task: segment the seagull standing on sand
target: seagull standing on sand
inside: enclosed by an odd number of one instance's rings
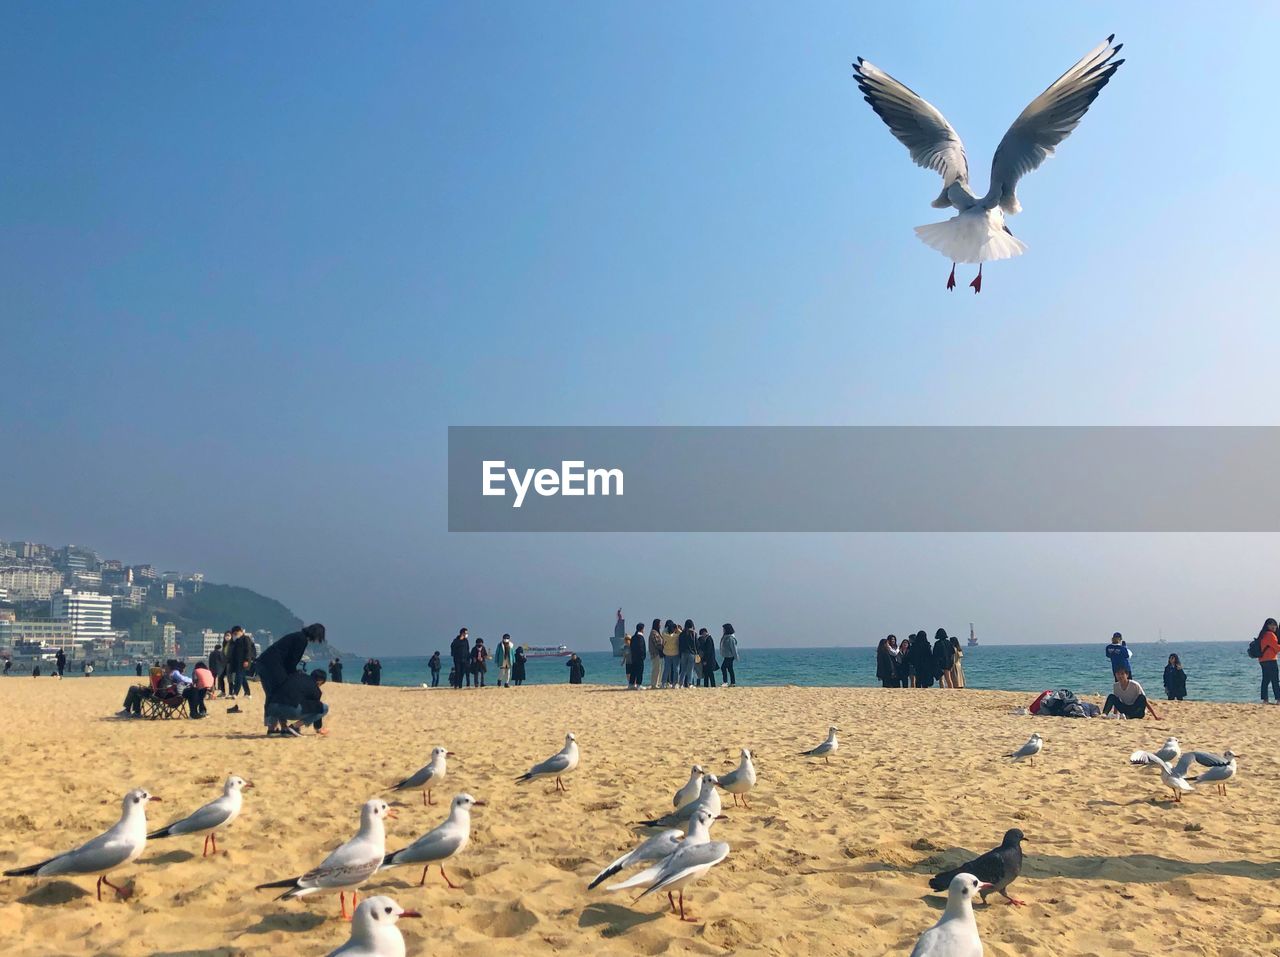
[[[430,865],[434,863],[439,866],[442,877],[451,889],[460,889],[448,877],[444,870],[444,862],[462,851],[469,844],[471,824],[471,808],[485,804],[464,792],[453,799],[448,817],[445,821],[403,849],[386,855],[381,866],[383,870],[398,865],[424,864],[419,887],[424,886]]]
[[[1006,831],[1001,845],[958,867],[941,873],[929,881],[929,886],[936,891],[949,890],[954,879],[961,874],[970,874],[982,881],[984,886],[979,889],[984,904],[989,893],[993,891],[1002,895],[1010,905],[1025,906],[1025,902],[1011,897],[1005,889],[1020,875],[1023,859],[1021,844],[1025,839],[1022,830],[1014,828]]]
[[[818,757],[824,758],[825,763],[830,764],[829,757],[837,751],[839,746],[837,737],[837,733],[840,729],[834,725],[829,728],[827,739],[823,743],[812,749],[807,751],[801,752],[801,756]]]
[[[588,890],[593,889],[605,880],[617,873],[637,864],[660,860],[668,856],[678,848],[685,835],[683,831],[674,828],[661,831],[645,840],[635,848],[616,859],[599,872],[588,886]]]
[[[574,733],[567,733],[565,739],[565,743],[561,751],[542,762],[533,766],[528,772],[516,779],[516,783],[523,783],[549,776],[555,776],[555,790],[568,791],[561,779],[562,775],[570,773],[577,768],[579,761],[579,750]]]
[[[257,889],[288,888],[277,900],[294,899],[325,891],[339,890],[342,919],[348,918],[345,897],[347,891],[351,891],[353,907],[357,901],[357,890],[382,866],[385,856],[385,818],[397,815],[384,800],[374,798],[362,805],[360,829],[355,836],[329,854],[319,866],[298,877],[258,885]]]
[[[1021,178],[1039,167],[1071,133],[1124,60],[1115,58],[1121,47],[1111,35],[1065,73],[1026,107],[1002,138],[993,156],[988,193],[980,198],[970,190],[968,162],[961,139],[942,114],[912,90],[861,57],[853,66],[855,78],[864,98],[906,148],[917,165],[942,175],[942,193],[930,204],[935,208],[955,208],[959,214],[944,222],[916,227],[915,231],[921,240],[953,261],[946,288],[955,288],[955,262],[979,263],[979,272],[970,285],[976,293],[981,291],[981,263],[1020,256],[1027,246],[1012,235],[1005,223],[1005,215],[1022,211],[1015,191]]]
[[[406,957],[406,948],[402,934],[396,924],[399,919],[422,917],[418,912],[401,908],[392,898],[385,896],[375,896],[364,901],[355,909],[352,920],[352,930],[349,940],[339,948],[329,953],[326,957]]]
[[[33,876],[37,878],[74,875],[97,876],[97,899],[102,900],[101,888],[104,884],[116,892],[120,898],[128,898],[133,891],[116,886],[106,878],[108,873],[136,860],[144,850],[147,837],[145,809],[150,802],[162,800],[143,789],[133,789],[123,797],[121,819],[108,830],[77,848],[37,864],[3,872],[6,877]]]
[[[691,773],[687,783],[678,789],[673,798],[673,804],[676,810],[679,810],[696,800],[700,793],[703,774],[705,773],[702,765],[694,764],[691,769]]]
[[[231,776],[225,782],[221,796],[199,808],[191,814],[148,835],[148,840],[173,836],[201,834],[205,835],[202,857],[208,856],[212,843],[212,853],[217,855],[216,832],[228,826],[238,818],[242,808],[242,790],[253,786],[238,776]]]
[[[712,773],[703,773],[698,799],[680,809],[662,817],[640,822],[643,826],[668,828],[684,825],[700,811],[705,810],[711,814],[713,819],[719,817],[722,809],[722,801],[716,788],[720,779]]]
[[[431,805],[435,803],[431,798],[431,793],[434,788],[441,786],[447,772],[446,758],[454,755],[445,748],[438,746],[432,750],[428,763],[409,777],[392,786],[391,790],[398,791],[421,789],[423,793],[423,806]]]
[[[1025,744],[1015,751],[1005,755],[1016,762],[1029,758],[1032,766],[1034,766],[1035,756],[1041,752],[1043,747],[1043,740],[1038,733],[1033,733]]]
[[[942,916],[934,926],[922,934],[911,952],[910,957],[983,957],[983,950],[972,908],[972,897],[986,886],[972,874],[961,873],[953,878],[949,887],[947,904]]]
[[[738,767],[727,774],[719,776],[719,787],[734,796],[734,806],[738,805],[740,795],[743,807],[748,807],[746,796],[755,786],[757,779],[751,753],[748,749],[744,748],[740,751],[741,761]]]
[[[709,829],[714,816],[705,808],[699,810],[691,820],[689,831],[676,850],[656,864],[623,882],[609,886],[607,890],[618,890],[645,885],[647,889],[635,900],[639,901],[653,892],[667,892],[672,911],[676,911],[676,904],[671,891],[679,891],[679,916],[682,921],[693,921],[692,917],[686,915],[682,887],[697,880],[728,856],[730,849],[728,843],[709,841]]]
[[[1232,750],[1228,750],[1221,756],[1197,752],[1197,763],[1205,764],[1201,758],[1208,756],[1221,761],[1211,765],[1208,770],[1195,777],[1188,779],[1197,783],[1214,783],[1218,794],[1225,797],[1227,789],[1226,782],[1235,776],[1237,769],[1237,756]]]

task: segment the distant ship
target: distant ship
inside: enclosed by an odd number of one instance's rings
[[[967,646],[970,648],[978,647],[979,643],[975,636],[973,622],[970,625],[970,635],[968,639]]]
[[[571,652],[568,646],[562,644],[557,646],[533,646],[527,645],[523,646],[526,657],[531,659],[536,658],[563,657],[569,656]]]

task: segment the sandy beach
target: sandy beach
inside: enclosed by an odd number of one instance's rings
[[[202,860],[200,837],[152,841],[139,861],[111,876],[136,890],[132,900],[94,899],[92,878],[0,879],[0,949],[7,955],[318,955],[338,946],[348,936],[334,896],[280,902],[252,885],[304,871],[356,830],[358,805],[422,764],[435,743],[456,751],[440,801],[464,789],[489,803],[475,812],[472,844],[448,868],[460,891],[449,890],[434,869],[423,889],[412,867],[379,874],[364,890],[391,895],[427,919],[402,922],[410,954],[904,954],[940,913],[943,898],[927,894],[927,877],[993,845],[1013,825],[1027,832],[1027,866],[1015,889],[1031,905],[1020,909],[994,903],[976,911],[987,954],[1008,957],[1079,955],[1254,955],[1275,953],[1280,935],[1280,829],[1274,827],[1277,711],[1244,705],[1159,702],[1163,720],[1107,722],[1013,716],[1027,695],[969,691],[775,688],[633,693],[593,686],[453,691],[327,685],[331,736],[268,740],[260,734],[258,698],[239,716],[212,700],[206,721],[131,721],[114,719],[129,679],[0,679],[6,760],[0,793],[0,870],[31,863],[92,837],[117,820],[121,794],[138,785],[164,798],[148,817],[154,828],[212,798],[229,772],[252,780],[243,816],[220,840],[222,855]],[[666,809],[693,762],[728,771],[742,746],[753,749],[760,778],[749,811],[727,805],[714,835],[732,846],[730,857],[687,893],[698,924],[684,924],[665,913],[665,900],[585,890],[593,873],[635,841],[630,823]],[[1156,747],[1172,733],[1188,748],[1238,751],[1242,770],[1224,800],[1207,785],[1175,806],[1154,773],[1126,765],[1131,750]],[[512,781],[532,763],[556,751],[568,729],[579,737],[583,766],[567,778],[568,794]],[[424,808],[417,793],[407,796],[388,830],[388,849],[402,846],[443,819],[446,805]],[[830,767],[796,756],[820,741],[832,721],[845,730]],[[1034,730],[1047,741],[1035,768],[999,760]]]

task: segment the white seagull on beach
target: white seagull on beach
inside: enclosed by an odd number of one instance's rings
[[[683,887],[705,875],[710,869],[728,856],[730,849],[728,843],[709,841],[709,829],[714,816],[706,808],[698,810],[691,820],[689,832],[673,852],[651,867],[622,882],[606,887],[610,891],[645,885],[647,889],[638,897],[637,901],[654,892],[667,892],[672,911],[676,911],[676,904],[671,891],[679,891],[679,914],[681,920],[694,920],[684,912]]]
[[[822,757],[827,764],[830,764],[829,757],[837,751],[839,746],[837,735],[840,729],[834,725],[829,728],[827,739],[822,743],[816,747],[807,751],[801,752],[801,756],[818,757]]]
[[[947,903],[942,916],[934,926],[922,934],[911,952],[910,957],[983,957],[983,949],[973,912],[972,901],[975,894],[989,886],[971,874],[961,873],[953,878],[949,886]]]
[[[435,804],[430,795],[433,789],[441,786],[446,776],[447,768],[446,758],[454,754],[443,747],[437,746],[431,752],[429,762],[412,775],[392,786],[390,790],[397,791],[421,789],[423,793],[423,806]]]
[[[462,851],[469,844],[471,824],[471,808],[484,805],[484,801],[479,801],[469,794],[463,793],[453,799],[448,817],[445,821],[403,849],[386,855],[382,864],[382,869],[403,865],[423,864],[422,876],[418,886],[424,886],[430,865],[438,864],[442,876],[450,888],[459,889],[448,877],[444,870],[444,862]]]
[[[1181,795],[1195,790],[1192,781],[1203,780],[1221,782],[1234,774],[1236,756],[1229,750],[1224,756],[1207,752],[1191,751],[1182,753],[1176,764],[1163,760],[1156,754],[1144,751],[1135,751],[1130,757],[1130,763],[1137,766],[1153,766],[1159,769],[1162,782],[1173,791],[1176,802],[1181,802]],[[1194,762],[1210,769],[1198,778],[1188,778],[1188,772]]]
[[[516,779],[517,783],[523,783],[549,776],[555,776],[556,790],[567,791],[561,779],[562,775],[570,773],[577,768],[579,761],[579,750],[574,733],[568,733],[565,737],[565,743],[561,751],[549,758],[535,765],[527,772]]]
[[[915,227],[921,240],[953,261],[947,289],[955,288],[955,262],[978,263],[980,268],[971,285],[975,293],[981,290],[981,263],[1020,256],[1027,246],[1013,236],[1005,224],[1005,214],[1016,214],[1022,209],[1015,192],[1020,178],[1038,168],[1077,126],[1085,113],[1124,60],[1114,58],[1123,45],[1114,43],[1112,34],[1040,94],[1023,111],[1002,138],[993,157],[988,193],[980,198],[970,190],[968,163],[961,139],[939,110],[906,86],[861,57],[853,66],[855,78],[864,98],[906,148],[917,165],[942,175],[942,191],[931,205],[936,208],[954,207],[959,213],[948,221]]]
[[[701,780],[699,796],[694,801],[677,810],[662,817],[640,822],[643,826],[668,828],[684,825],[700,810],[706,810],[711,814],[713,819],[719,817],[722,809],[722,801],[717,789],[720,779],[714,774],[704,773]]]
[[[402,934],[396,924],[401,918],[420,918],[421,913],[401,908],[392,898],[385,896],[376,896],[367,899],[356,908],[353,915],[351,935],[347,942],[326,957],[406,957],[406,948]]]
[[[687,782],[676,791],[673,800],[673,806],[679,810],[696,800],[701,790],[702,778],[705,772],[701,765],[696,764],[691,767],[691,773]]]
[[[748,807],[746,796],[755,786],[757,779],[757,775],[754,767],[750,750],[743,747],[740,752],[741,760],[738,767],[727,774],[719,776],[719,787],[726,792],[732,794],[734,798],[734,805],[737,806],[740,797],[744,807]]]
[[[147,837],[145,810],[149,802],[162,800],[143,789],[133,789],[123,797],[121,819],[108,830],[77,848],[37,864],[3,872],[6,877],[33,876],[37,878],[74,875],[97,876],[97,899],[102,901],[101,889],[104,884],[116,892],[120,898],[128,898],[132,891],[114,885],[106,878],[108,873],[136,860],[144,850]]]
[[[1034,766],[1035,756],[1041,752],[1043,748],[1043,740],[1038,733],[1033,733],[1025,744],[1014,752],[1005,755],[1016,762],[1029,758],[1032,766]]]
[[[221,796],[201,807],[189,815],[166,826],[148,835],[148,840],[173,836],[201,834],[205,835],[202,857],[208,856],[212,843],[212,853],[217,854],[216,836],[218,831],[228,826],[238,818],[242,808],[242,790],[253,786],[240,777],[233,775],[226,780]]]
[[[1205,761],[1200,759],[1207,757],[1213,759],[1216,763],[1211,764],[1208,770],[1195,777],[1188,779],[1197,783],[1214,783],[1218,794],[1226,797],[1226,782],[1235,776],[1237,769],[1237,756],[1232,750],[1226,750],[1222,756],[1197,751],[1197,762],[1203,765]]]
[[[360,829],[354,837],[330,853],[319,866],[298,877],[258,885],[256,889],[289,888],[277,900],[284,900],[305,897],[319,892],[339,890],[341,917],[347,918],[345,891],[351,891],[353,907],[357,900],[357,890],[382,866],[385,856],[385,819],[397,815],[384,800],[374,798],[362,805]]]

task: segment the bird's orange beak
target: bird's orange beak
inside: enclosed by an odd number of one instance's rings
[[[161,798],[153,795],[149,799],[150,802],[162,802]]]
[[[388,807],[387,814],[388,817],[393,819],[398,818],[398,811],[393,807]]]
[[[455,753],[451,751],[447,751],[445,755],[450,757],[455,756]]]
[[[487,802],[481,800],[473,801],[473,806],[487,806]]]
[[[402,912],[399,916],[401,918],[420,918],[423,916],[418,911],[407,910]]]
[[[980,890],[988,889],[994,886],[994,885],[988,882],[983,882],[978,885]]]

